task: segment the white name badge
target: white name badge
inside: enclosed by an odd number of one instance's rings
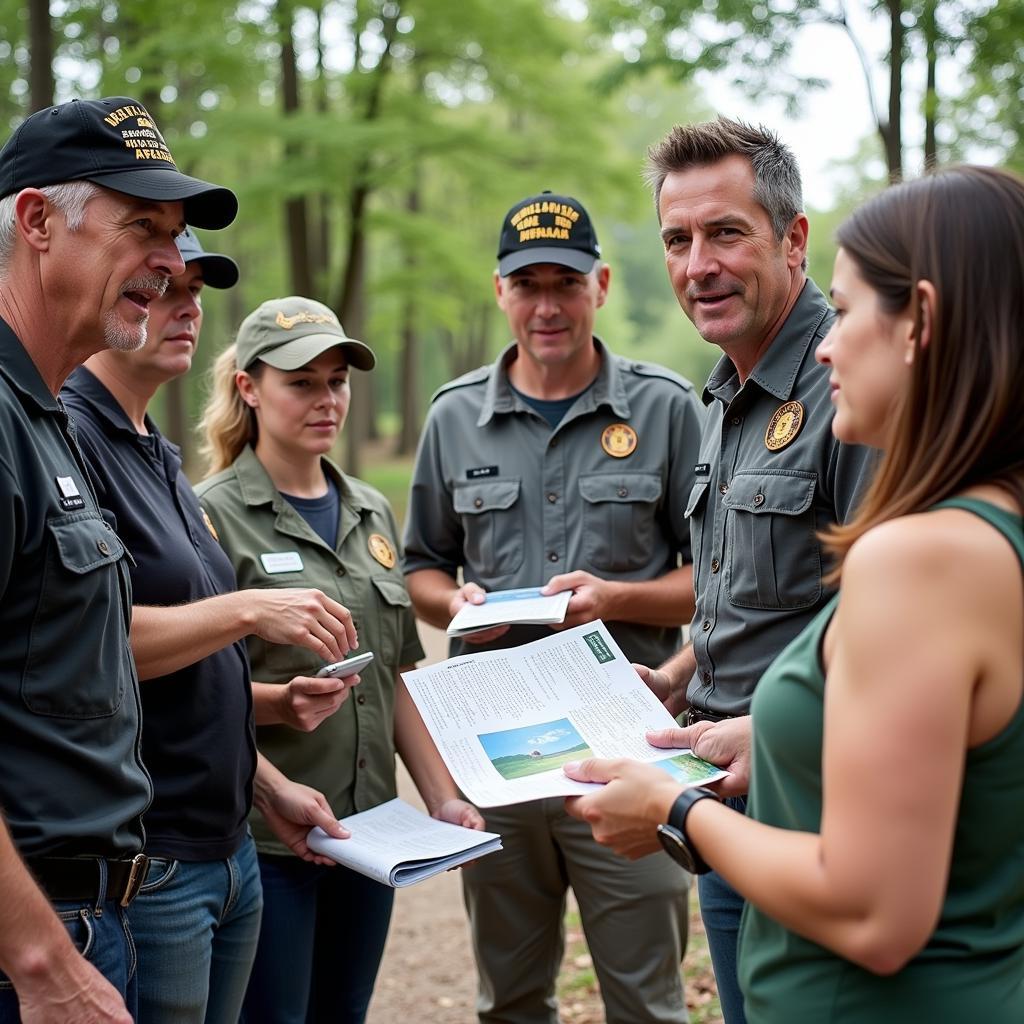
[[[286,551],[284,552],[269,552],[260,555],[260,560],[265,571],[269,574],[274,574],[299,571],[303,570],[303,563],[298,551]]]
[[[81,496],[74,479],[71,477],[63,477],[57,476],[56,481],[63,497],[68,498]]]

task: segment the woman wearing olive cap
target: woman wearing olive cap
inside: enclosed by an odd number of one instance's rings
[[[351,609],[361,650],[375,653],[355,696],[312,732],[290,728],[278,710],[280,684],[297,675],[313,675],[322,663],[304,649],[269,645],[254,637],[250,642],[258,747],[287,777],[321,790],[340,817],[370,808],[396,796],[394,751],[401,753],[433,817],[480,829],[484,820],[459,795],[397,673],[423,656],[400,568],[397,527],[391,510],[381,493],[341,472],[327,456],[342,428],[349,408],[351,367],[372,370],[375,356],[365,344],[348,338],[330,309],[308,299],[293,297],[266,302],[243,321],[236,343],[219,357],[214,369],[214,391],[203,419],[212,476],[196,488],[244,587],[314,586]],[[256,814],[252,820],[263,880],[265,907],[259,946],[243,1014],[246,1023],[326,1020],[354,1024],[364,1020],[384,946],[394,891],[342,866],[327,868],[297,860]]]

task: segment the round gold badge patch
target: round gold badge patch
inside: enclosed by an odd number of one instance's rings
[[[782,405],[776,410],[768,424],[765,435],[765,444],[767,449],[774,452],[785,448],[798,436],[804,421],[804,408],[799,401],[791,401]]]
[[[215,527],[206,510],[202,509],[202,515],[204,523],[215,541],[219,542],[219,536]]]
[[[382,565],[387,568],[393,568],[396,562],[396,552],[389,540],[380,534],[374,533],[368,538],[368,549],[371,555]]]
[[[606,427],[601,436],[601,445],[604,451],[609,455],[616,458],[624,458],[632,454],[638,443],[638,436],[634,429],[625,423],[616,423]]]

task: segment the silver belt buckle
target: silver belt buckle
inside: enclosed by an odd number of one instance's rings
[[[119,905],[123,908],[127,908],[138,894],[145,880],[149,863],[149,859],[147,855],[139,853],[132,860],[127,884]]]

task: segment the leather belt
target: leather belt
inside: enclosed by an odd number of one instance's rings
[[[735,715],[717,713],[689,706],[685,713],[685,722],[687,726],[703,721],[715,723],[739,717]]]
[[[142,853],[129,860],[106,860],[94,857],[63,858],[57,857],[28,858],[27,865],[50,900],[78,900],[98,903],[108,900],[116,902],[122,907],[128,907],[139,892],[146,876],[149,858]],[[101,866],[106,863],[106,889],[101,889]]]

